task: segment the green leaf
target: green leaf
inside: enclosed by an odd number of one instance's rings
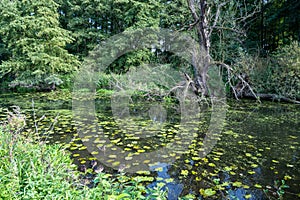
[[[204,198],[215,195],[216,193],[216,191],[211,188],[206,189],[204,190],[205,189],[200,189],[200,193]]]
[[[130,195],[126,193],[123,193],[119,195],[116,197],[116,200],[127,199],[131,199],[131,196]]]

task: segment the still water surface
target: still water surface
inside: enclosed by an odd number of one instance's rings
[[[51,98],[51,94],[8,94],[0,96],[1,118],[5,118],[5,109],[13,105],[18,105],[26,115],[29,129],[33,130],[33,112],[38,117],[47,116],[38,125],[41,136],[50,143],[60,143],[65,145],[67,149],[71,151],[75,163],[79,165],[88,165],[91,159],[96,159],[104,166],[106,173],[117,173],[118,167],[125,163],[127,167],[138,170],[129,170],[128,175],[135,176],[140,175],[154,177],[154,181],[148,183],[151,188],[163,181],[168,189],[168,199],[176,199],[181,196],[191,193],[200,198],[205,196],[209,199],[277,199],[283,182],[290,187],[284,189],[284,199],[300,199],[300,110],[298,105],[269,102],[258,104],[253,101],[233,102],[227,102],[226,113],[226,120],[221,134],[216,137],[217,143],[206,157],[200,156],[210,120],[211,113],[208,107],[201,108],[201,120],[193,128],[191,140],[185,140],[177,137],[184,128],[180,127],[180,109],[173,105],[153,106],[153,103],[140,101],[132,102],[128,108],[131,117],[127,120],[123,118],[121,122],[113,116],[110,99],[96,100],[96,113],[97,121],[89,127],[85,127],[86,135],[79,135],[77,129],[78,125],[72,114],[72,103],[70,98]],[[155,156],[162,157],[156,162],[145,155],[150,152],[160,152]],[[56,115],[57,121],[52,131],[47,131]],[[173,148],[169,143],[188,147],[183,149]],[[165,147],[169,150],[165,152],[157,150]],[[32,100],[34,100],[34,111],[33,110]],[[143,166],[148,166],[147,171]],[[137,169],[143,169],[142,173]]]

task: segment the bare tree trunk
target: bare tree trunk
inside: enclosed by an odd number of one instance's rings
[[[207,13],[207,5],[206,0],[200,0],[200,2],[196,3],[195,0],[187,0],[188,5],[194,20],[194,24],[190,24],[190,29],[194,27],[196,28],[199,42],[201,48],[201,52],[193,52],[193,60],[194,74],[195,84],[197,88],[199,93],[201,93],[206,96],[207,94],[208,96],[207,77],[208,70],[210,63],[210,41],[208,28]],[[198,16],[197,9],[201,12]],[[196,10],[196,6],[198,7]]]
[[[222,8],[230,2],[230,1],[221,2],[209,5],[208,6],[207,0],[187,0],[188,6],[194,21],[190,26],[189,30],[195,28],[196,30],[201,52],[193,50],[192,54],[193,56],[194,78],[194,83],[197,88],[198,93],[202,93],[202,95],[208,96],[209,92],[208,83],[208,75],[209,67],[214,63],[218,66],[225,67],[228,71],[228,80],[230,83],[232,76],[230,75],[234,71],[228,66],[225,63],[219,62],[212,62],[211,54],[210,50],[211,44],[211,36],[214,30],[223,31],[229,31],[244,36],[244,31],[237,26],[227,27],[223,21],[227,19],[221,19],[221,16],[220,16]],[[241,22],[246,21],[249,17],[253,17],[253,15],[259,11],[255,10],[251,13],[245,13],[245,15],[236,18]],[[250,89],[252,94],[257,97],[254,93],[250,85],[240,75],[234,74],[240,80]],[[238,98],[233,85],[230,84],[234,92],[236,98]],[[213,9],[213,13],[209,12]]]

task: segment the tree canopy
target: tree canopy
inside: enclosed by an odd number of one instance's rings
[[[7,51],[11,54],[8,59],[3,61],[1,64],[1,70],[2,76],[8,73],[13,79],[12,85],[21,85],[27,87],[33,87],[42,84],[47,84],[47,78],[49,83],[59,84],[59,78],[54,77],[55,74],[62,74],[72,72],[80,65],[76,57],[68,52],[65,48],[66,44],[72,42],[73,39],[70,31],[60,28],[58,11],[57,13],[58,4],[51,0],[13,1],[3,0],[0,5],[1,9],[0,20],[1,26],[0,31],[4,44],[6,44]]]
[[[263,59],[278,59],[278,56],[272,56],[279,49],[295,41],[300,42],[300,3],[295,0],[255,0],[247,1],[237,0],[233,1],[191,0],[75,0],[32,0],[28,1],[22,0],[17,1],[3,0],[0,3],[0,78],[11,86],[38,87],[42,85],[46,87],[50,85],[55,86],[61,84],[65,77],[73,73],[88,54],[95,47],[102,41],[116,34],[141,28],[150,27],[165,28],[175,32],[183,32],[192,36],[207,50],[207,66],[212,64],[212,60],[226,65],[219,65],[231,70],[230,73],[253,75],[255,79],[259,77],[258,72],[262,69],[256,64],[263,62],[255,60],[257,56]],[[179,58],[167,52],[153,52],[149,48],[124,55],[111,65],[110,71],[117,73],[122,73],[133,67],[137,67],[144,63],[154,62],[159,63],[166,63],[171,62],[174,66],[183,64]],[[239,82],[239,78],[233,78],[224,73],[224,81],[233,87],[227,91],[234,90],[235,85]],[[191,75],[195,80],[196,85],[205,80],[208,71],[200,72]],[[271,68],[269,63],[264,68],[266,74]],[[250,57],[254,58],[246,64],[245,58],[249,59]],[[253,66],[251,62],[256,62]]]

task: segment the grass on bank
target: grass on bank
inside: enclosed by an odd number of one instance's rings
[[[22,134],[22,129],[25,125],[25,117],[19,113],[9,113],[11,114],[7,122],[1,122],[0,127],[0,199],[8,200],[25,199],[104,199],[166,199],[166,192],[159,188],[153,189],[147,188],[141,180],[123,176],[113,179],[110,175],[103,173],[99,173],[93,181],[96,187],[88,188],[81,177],[75,166],[70,158],[70,154],[59,145],[47,145],[43,142],[37,142],[33,140],[34,134],[26,136]]]

